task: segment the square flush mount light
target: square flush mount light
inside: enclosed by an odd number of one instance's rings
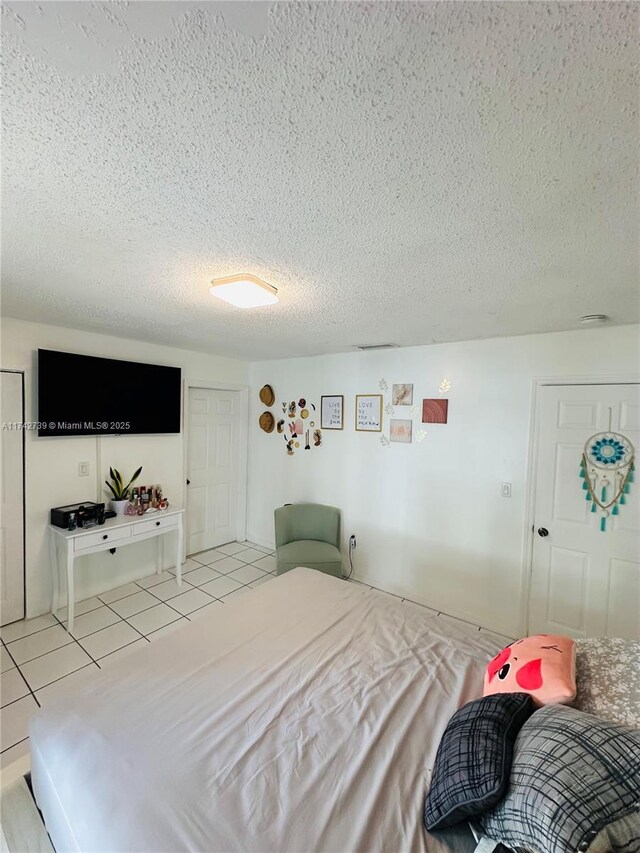
[[[212,295],[239,308],[254,308],[278,303],[277,289],[271,285],[250,274],[241,274],[212,280],[210,291]]]

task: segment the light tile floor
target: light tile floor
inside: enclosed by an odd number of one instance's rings
[[[151,576],[77,603],[74,635],[70,635],[64,630],[67,608],[29,620],[23,620],[0,629],[1,676],[0,689],[1,768],[5,767],[28,754],[28,728],[30,719],[37,710],[73,686],[74,676],[90,668],[98,669],[190,621],[208,614],[216,607],[273,578],[276,566],[273,552],[249,542],[235,542],[192,556],[183,566],[183,585],[178,588],[172,571]],[[435,618],[444,619],[471,633],[481,631],[506,644],[513,639],[489,631],[406,599],[395,596],[406,606],[428,611]]]
[[[272,579],[276,570],[273,552],[252,542],[228,544],[193,556],[183,565],[183,584],[178,587],[173,573],[169,571],[133,582],[77,603],[73,637],[65,631],[67,609],[11,624],[0,629],[1,674],[0,679],[0,766],[4,768],[28,753],[28,728],[30,719],[39,708],[72,687],[75,675],[86,670],[103,668],[119,657],[194,619],[211,612],[211,608],[223,605],[229,598]]]

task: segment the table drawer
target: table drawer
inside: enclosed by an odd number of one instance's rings
[[[153,531],[175,529],[178,525],[178,516],[174,515],[167,517],[153,517],[148,520],[136,523],[133,527],[133,536],[138,535],[147,534]]]
[[[74,541],[74,550],[77,552],[103,544],[116,543],[121,540],[131,538],[132,532],[131,526],[109,529],[99,529],[94,533],[78,536]]]

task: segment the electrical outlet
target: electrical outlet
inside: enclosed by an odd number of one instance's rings
[[[502,482],[501,485],[501,496],[505,498],[511,498],[511,494],[512,484],[508,482]]]
[[[90,470],[89,462],[79,462],[78,465],[78,477],[85,477],[89,476]]]
[[[351,535],[349,540],[349,544],[350,548],[354,548],[355,549],[357,544],[356,541],[356,537],[355,535]]]

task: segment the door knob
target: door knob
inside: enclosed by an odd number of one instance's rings
[[[544,527],[540,527],[539,529],[538,527],[538,535],[543,538],[548,536],[549,535],[549,531],[545,528]]]
[[[190,479],[187,479],[186,482],[187,485],[190,485]]]

